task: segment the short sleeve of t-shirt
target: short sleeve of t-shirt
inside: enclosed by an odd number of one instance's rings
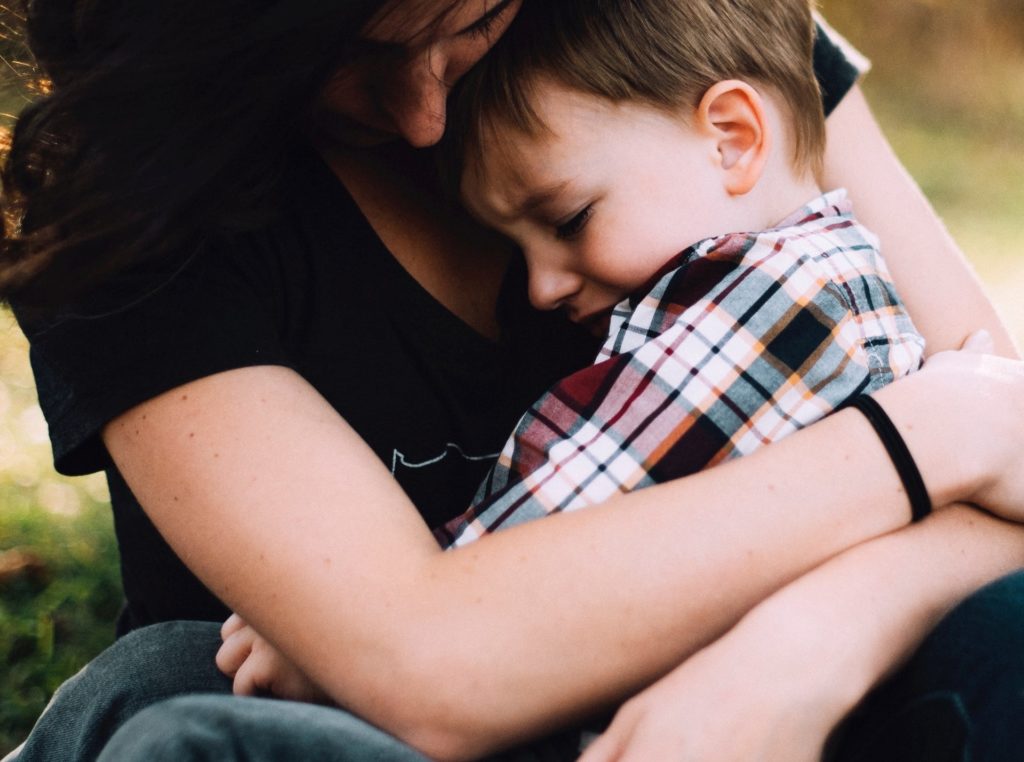
[[[849,91],[856,83],[859,77],[867,71],[870,65],[864,57],[822,19],[818,16],[813,56],[815,72],[821,89],[824,109],[826,115],[830,114]]]
[[[105,291],[102,303],[95,299],[71,312],[38,322],[15,310],[30,341],[30,355],[42,408],[48,421],[56,468],[64,474],[77,475],[104,469],[109,465],[107,453],[98,436],[105,424],[123,412],[176,386],[229,369],[257,365],[290,364],[280,340],[271,269],[255,250],[242,256],[228,246],[210,246],[177,268],[117,278]]]

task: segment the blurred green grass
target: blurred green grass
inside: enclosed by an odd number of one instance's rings
[[[978,270],[1017,339],[1024,344],[1024,150],[1024,3],[1019,0],[979,0],[969,5],[946,0],[825,0],[822,5],[827,18],[873,60],[874,67],[863,86],[896,150],[926,192]],[[120,595],[116,550],[102,477],[68,480],[52,473],[43,422],[34,395],[24,341],[8,313],[0,313],[0,654],[6,669],[0,677],[0,755],[20,740],[56,685],[111,641]],[[23,569],[5,582],[2,570],[4,558]]]
[[[0,674],[0,756],[21,740],[57,685],[113,640],[113,624],[122,598],[117,554],[105,483],[101,475],[72,480],[53,474],[45,424],[38,406],[27,357],[27,343],[7,311],[0,312],[0,651],[5,669]]]

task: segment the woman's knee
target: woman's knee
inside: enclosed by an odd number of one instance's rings
[[[192,622],[173,622],[150,626],[126,635],[97,657],[80,672],[61,686],[29,737],[18,759],[28,761],[58,759],[64,760],[93,759],[109,738],[122,724],[151,704],[175,696],[190,693],[230,693],[230,681],[216,669],[214,658],[219,642],[219,628],[215,623]]]
[[[154,704],[131,717],[109,740],[98,759],[112,761],[147,760],[148,762],[202,760],[230,759],[222,746],[227,740],[226,727],[213,733],[215,719],[201,704],[197,705],[188,697],[179,697]]]
[[[206,622],[166,622],[139,629],[121,638],[96,658],[75,679],[82,685],[67,688],[93,695],[91,700],[146,705],[153,701],[184,693],[230,691],[230,681],[218,671],[214,660],[220,641],[218,624]]]
[[[403,743],[340,709],[268,699],[208,695],[178,697],[152,706],[137,715],[116,732],[97,762],[165,762],[195,762],[241,760],[256,762],[286,759],[322,760],[333,762],[426,762],[424,757]]]

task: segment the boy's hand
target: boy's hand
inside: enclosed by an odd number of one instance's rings
[[[235,613],[222,624],[221,633],[223,643],[217,654],[216,662],[219,669],[233,679],[233,690],[236,695],[255,696],[267,696],[310,703],[327,704],[333,703],[329,697],[290,661]]]

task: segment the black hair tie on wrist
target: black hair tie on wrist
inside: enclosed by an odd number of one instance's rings
[[[896,469],[910,502],[912,523],[920,521],[932,512],[932,504],[920,472],[909,450],[894,424],[878,402],[870,396],[862,395],[850,399],[841,405],[839,410],[852,407],[860,411],[868,420],[881,440]]]

